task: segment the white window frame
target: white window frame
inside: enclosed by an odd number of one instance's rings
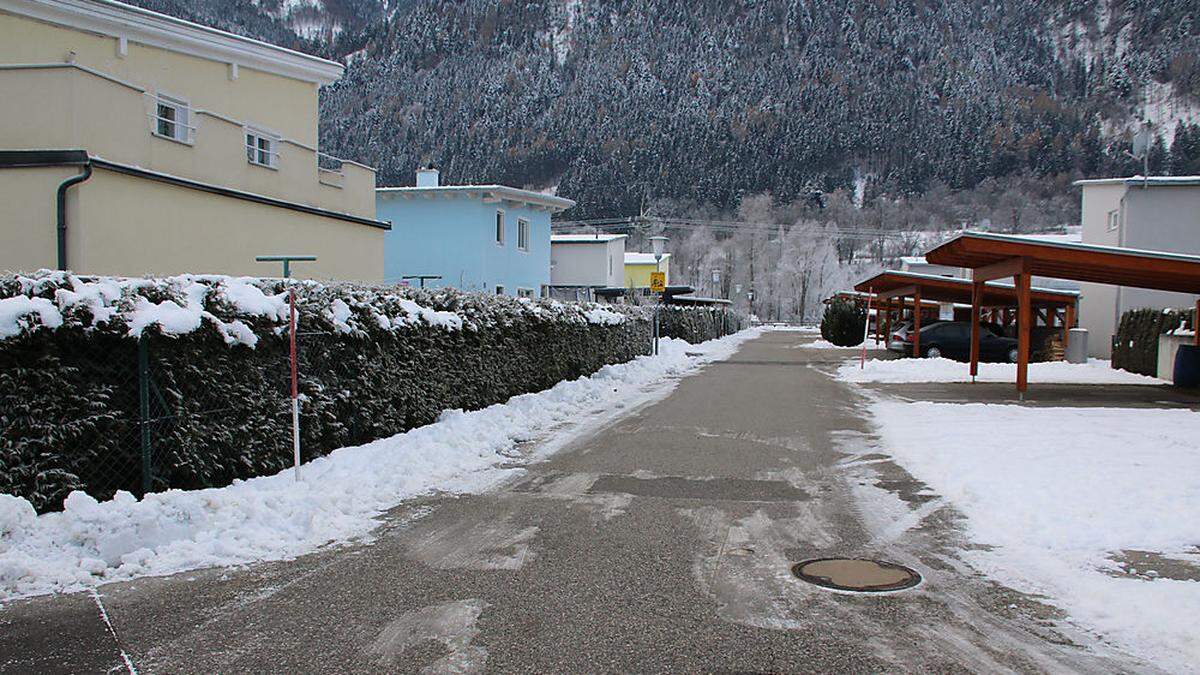
[[[518,297],[530,298],[534,298],[534,289],[530,288],[518,287],[517,292]]]
[[[496,285],[494,289],[495,291],[495,295],[502,295],[506,294],[506,289],[504,285]]]
[[[243,151],[249,164],[256,166],[277,170],[279,163],[278,145],[281,140],[281,135],[253,125],[245,125],[243,129]],[[265,141],[269,144],[265,150],[260,144]],[[262,160],[265,152],[266,162]]]
[[[155,93],[153,100],[153,110],[149,113],[152,135],[164,139],[187,145],[194,145],[195,137],[195,127],[190,123],[193,117],[190,103],[187,99],[160,91]],[[172,118],[163,117],[161,108],[167,108],[173,112]],[[165,124],[172,128],[173,133],[165,133],[159,129]]]
[[[1119,229],[1121,224],[1121,211],[1120,208],[1108,211],[1106,223],[1107,227],[1107,231],[1115,231]]]
[[[494,234],[494,240],[496,245],[500,247],[505,247],[506,234],[505,211],[498,208],[495,213]]]
[[[517,218],[517,246],[518,250],[526,253],[530,251],[530,243],[531,225],[529,220],[525,218]]]

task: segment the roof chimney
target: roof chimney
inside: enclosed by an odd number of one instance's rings
[[[418,169],[416,173],[416,187],[439,187],[439,172],[436,168],[430,167]]]

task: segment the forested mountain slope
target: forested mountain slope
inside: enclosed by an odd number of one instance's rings
[[[379,167],[381,184],[410,184],[415,166],[432,161],[450,182],[499,182],[558,191],[579,201],[574,217],[636,212],[644,202],[665,197],[730,207],[746,194],[768,192],[780,203],[857,185],[863,197],[919,193],[940,182],[955,190],[1013,174],[1093,176],[1137,171],[1126,156],[1126,130],[1141,115],[1156,122],[1155,171],[1200,172],[1200,129],[1176,124],[1197,118],[1200,85],[1200,4],[1194,0],[1041,0],[946,0],[817,2],[801,0],[406,0],[385,6],[374,0],[259,0],[144,0],[145,6],[348,61],[347,75],[323,93],[321,128],[325,150]]]

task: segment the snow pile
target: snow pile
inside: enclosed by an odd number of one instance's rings
[[[970,382],[969,364],[944,358],[869,359],[861,369],[859,361],[847,361],[838,370],[838,378],[848,382],[901,383]],[[1108,360],[1089,359],[1086,364],[1074,364],[1063,361],[1030,363],[1028,367],[1029,381],[1033,383],[1054,384],[1163,384],[1162,380],[1112,368]],[[980,363],[977,381],[1011,383],[1016,381],[1016,365],[1008,363]]]
[[[184,335],[211,324],[228,344],[256,345],[260,336],[284,331],[289,315],[289,291],[295,291],[298,315],[303,322],[315,317],[323,324],[307,328],[361,336],[377,330],[396,331],[409,327],[428,326],[449,331],[474,330],[499,325],[510,325],[523,318],[618,326],[629,317],[648,319],[647,310],[630,306],[608,306],[464,293],[450,289],[423,290],[397,286],[377,286],[216,275],[181,275],[159,278],[86,277],[59,271],[42,270],[32,275],[0,276],[0,340],[42,330],[73,328],[91,331],[103,330],[136,338],[149,328],[168,335]]]
[[[584,312],[589,323],[600,325],[617,325],[624,322],[625,316],[621,315],[604,308],[597,307]]]
[[[44,298],[19,296],[0,299],[0,339],[18,336],[22,331],[39,324],[51,328],[55,328],[62,325],[62,316],[55,304]]]
[[[997,580],[1024,592],[1045,596],[1068,613],[1069,621],[1171,672],[1194,670],[1200,659],[1195,620],[1200,614],[1200,582],[1166,579],[1151,567],[1140,566],[1145,578],[1124,577],[1113,558],[1128,550],[1147,551],[1190,563],[1200,573],[1200,520],[1195,517],[1200,501],[1200,457],[1195,440],[1200,437],[1200,415],[1185,409],[1038,408],[1002,405],[878,402],[872,406],[883,444],[908,471],[949,500],[965,516],[972,541],[987,546],[960,552],[973,566]]]
[[[155,493],[139,501],[125,492],[102,504],[81,492],[71,493],[62,512],[37,516],[28,501],[0,494],[0,598],[84,588],[105,582],[196,568],[294,557],[330,543],[366,536],[378,523],[376,516],[407,498],[437,490],[460,492],[479,491],[521,470],[498,466],[521,458],[518,442],[545,437],[563,423],[578,422],[585,411],[603,410],[616,402],[631,404],[667,394],[664,380],[685,374],[704,363],[726,357],[757,331],[743,332],[696,346],[669,337],[660,341],[661,354],[601,368],[597,373],[473,412],[445,411],[436,423],[360,446],[342,448],[302,466],[303,482],[295,483],[292,470],[212,489]]]
[[[861,349],[861,345],[857,346],[845,347],[837,345],[823,339],[818,339],[811,342],[800,343],[794,346],[794,348],[807,349]]]

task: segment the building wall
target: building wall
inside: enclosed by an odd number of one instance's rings
[[[312,146],[317,145],[317,118],[318,88],[315,84],[239,66],[237,80],[231,79],[228,64],[131,42],[124,57],[118,55],[118,39],[42,22],[25,17],[0,13],[0,63],[46,63],[65,62],[73,51],[76,62],[153,91],[160,90],[189,98],[194,107],[211,109],[232,117],[262,124],[284,135]]]
[[[57,258],[55,189],[67,177],[79,173],[79,167],[50,167],[46,168],[12,169],[0,169],[0,272],[33,271],[40,268],[55,268]],[[77,212],[78,199],[73,188],[68,194],[68,212]]]
[[[625,277],[623,287],[628,288],[648,288],[650,285],[650,276],[653,271],[661,271],[666,273],[666,281],[668,285],[671,283],[670,269],[670,260],[669,256],[664,256],[657,268],[653,263],[647,264],[636,264],[626,263],[625,268]]]
[[[618,238],[610,241],[599,240],[594,242],[552,242],[551,247],[552,268],[551,273],[551,285],[568,285],[610,287],[623,287],[624,239]]]
[[[190,273],[272,276],[281,275],[281,265],[254,262],[255,255],[291,253],[318,255],[317,263],[295,263],[292,275],[304,278],[379,281],[383,278],[383,229],[207,193],[97,169],[89,180],[70,189],[68,200],[68,266],[77,273],[133,276]],[[4,227],[0,229],[0,269],[23,272],[56,265],[54,195],[58,182],[78,169],[0,169],[0,190],[11,194],[24,189],[25,200],[0,197]]]
[[[317,85],[244,67],[231,80],[230,65],[129,42],[125,58],[117,55],[118,40],[0,13],[0,65],[0,102],[0,149],[82,149],[111,161],[366,218],[374,218],[374,171],[367,167],[327,160],[327,172],[318,169],[317,138]],[[192,110],[188,123],[195,127],[194,143],[186,144],[152,134],[152,118],[158,91],[189,101]],[[248,124],[279,135],[277,168],[251,165],[246,159],[244,125]],[[15,68],[20,64],[61,64],[52,68]],[[90,72],[64,63],[73,51],[76,65],[94,70]]]
[[[1193,186],[1156,186],[1147,188],[1120,185],[1084,185],[1082,198],[1083,242],[1089,244],[1200,254],[1200,188]],[[1185,294],[1081,282],[1080,326],[1089,330],[1089,355],[1101,358],[1111,357],[1111,339],[1123,313],[1138,308],[1190,307],[1194,304],[1195,296]],[[1121,213],[1121,225],[1115,230],[1108,229],[1108,213],[1115,210]]]
[[[516,295],[518,289],[529,289],[537,296],[550,281],[550,214],[512,203],[484,203],[480,197],[439,193],[435,196],[406,196],[401,193],[379,192],[377,196],[377,216],[392,222],[393,228],[385,238],[385,281],[397,283],[403,275],[430,274],[443,276],[440,281],[427,282],[427,286],[448,286],[470,291],[494,292],[497,286],[503,286],[505,294]],[[526,252],[517,249],[519,217],[530,221],[530,250]],[[494,235],[496,210],[502,210],[505,215],[505,240],[503,246],[496,244]]]

